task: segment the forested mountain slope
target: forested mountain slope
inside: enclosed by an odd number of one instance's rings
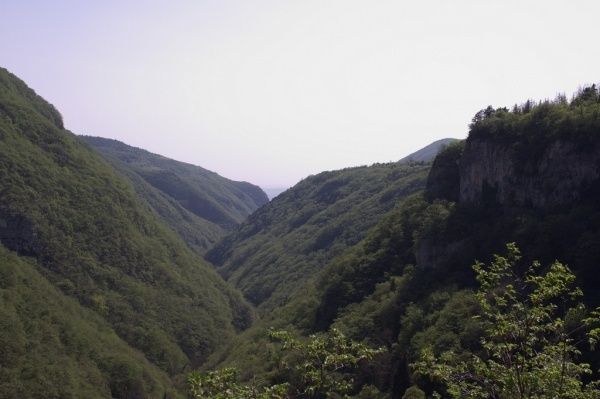
[[[250,301],[264,309],[272,309],[281,305],[294,290],[320,270],[327,262],[361,240],[369,229],[388,211],[402,199],[411,194],[423,189],[430,164],[411,163],[407,164],[393,163],[346,169],[332,172],[325,172],[307,178],[277,197],[272,202],[258,210],[232,234],[223,240],[207,253],[207,259],[214,263],[223,276],[241,290]]]
[[[152,209],[194,249],[199,253],[203,253],[228,232],[232,230],[250,214],[268,201],[267,195],[258,187],[246,182],[232,181],[212,172],[197,166],[177,161],[137,148],[129,146],[119,141],[97,137],[79,136],[88,144],[97,151],[118,170],[130,179],[138,195],[146,201]]]
[[[49,397],[42,389],[46,386],[60,392],[56,397],[109,397],[124,398],[163,397],[170,382],[167,375],[174,377],[201,363],[230,337],[250,324],[251,311],[238,293],[230,287],[172,231],[142,205],[130,183],[74,135],[64,129],[60,114],[20,80],[5,70],[0,68],[0,244],[0,296],[6,299],[2,304],[3,320],[11,320],[10,327],[0,329],[1,342],[11,342],[0,350],[1,372],[12,378],[2,385],[2,397]],[[38,329],[48,333],[35,333],[30,329]]]
[[[285,377],[278,373],[277,358],[269,356],[270,347],[264,332],[269,326],[288,328],[306,335],[336,327],[355,339],[389,349],[376,362],[376,367],[362,369],[355,375],[356,393],[365,384],[376,385],[382,393],[381,398],[402,398],[408,387],[416,383],[430,395],[436,386],[432,381],[418,378],[409,367],[427,346],[437,354],[447,350],[463,355],[473,352],[480,353],[481,326],[476,318],[478,306],[472,292],[475,282],[471,266],[477,259],[488,263],[493,253],[503,253],[506,242],[516,242],[524,255],[522,268],[536,258],[545,266],[558,259],[569,265],[586,295],[583,301],[592,306],[600,305],[599,252],[600,232],[600,95],[593,85],[582,90],[569,102],[563,97],[540,103],[528,102],[511,110],[488,108],[475,115],[466,142],[452,144],[436,157],[428,178],[426,190],[407,199],[379,221],[363,240],[326,263],[314,277],[295,291],[284,307],[268,314],[215,361],[224,364],[237,364],[241,370],[266,371],[265,377],[277,381]],[[594,370],[600,368],[600,356],[581,347],[584,361],[591,362]]]
[[[80,398],[143,397],[162,398],[165,394],[169,397],[176,397],[176,392],[167,374],[117,336],[110,324],[92,310],[84,307],[75,299],[65,295],[40,273],[41,266],[33,259],[17,256],[0,245],[0,397],[8,399],[35,398]]]

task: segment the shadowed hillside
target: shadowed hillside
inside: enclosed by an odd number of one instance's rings
[[[222,177],[215,173],[194,165],[176,161],[141,149],[129,146],[116,140],[87,136],[79,136],[124,175],[130,179],[138,195],[145,200],[150,207],[197,252],[203,253],[219,239],[243,221],[250,214],[268,201],[266,194],[258,187],[246,182],[233,181]]]

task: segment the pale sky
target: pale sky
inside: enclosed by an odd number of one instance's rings
[[[468,123],[476,111],[488,105],[507,106],[530,99],[543,99],[564,91],[569,95],[581,85],[600,81],[600,1],[516,1],[458,0],[430,1],[276,0],[68,1],[0,0],[0,65],[15,73],[62,112],[67,127],[75,133],[109,137],[182,161],[197,164],[232,179],[249,181],[264,187],[289,186],[308,175],[331,169],[397,160],[441,137],[466,137]]]

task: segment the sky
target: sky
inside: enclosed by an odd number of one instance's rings
[[[596,0],[543,1],[531,0],[507,1],[471,0],[416,1],[356,0],[193,0],[183,1],[72,0],[0,0],[0,65],[14,73],[61,111],[67,128],[75,133],[107,137],[182,161],[199,165],[232,179],[249,181],[264,187],[289,187],[306,176],[327,170],[396,160],[438,139],[447,137],[466,138],[471,117],[486,105],[509,106],[526,100],[552,98],[558,93],[572,94],[579,86],[600,81],[600,51],[598,47],[600,2]]]

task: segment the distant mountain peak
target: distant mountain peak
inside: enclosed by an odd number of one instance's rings
[[[431,162],[443,148],[450,144],[460,140],[453,138],[445,138],[433,142],[417,151],[399,160],[399,162],[407,162],[411,161],[416,162]]]

